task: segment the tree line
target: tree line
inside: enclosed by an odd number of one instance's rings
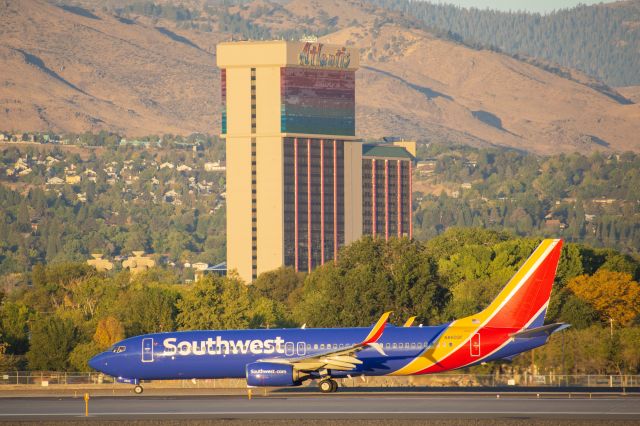
[[[219,142],[205,151],[180,150],[172,146],[166,148],[104,147],[102,153],[88,148],[81,151],[69,151],[57,146],[47,152],[36,147],[20,148],[11,146],[0,150],[0,214],[0,274],[27,272],[36,264],[86,260],[93,253],[100,253],[107,257],[128,256],[135,250],[151,252],[169,262],[202,261],[214,264],[223,260],[225,255],[225,208],[222,196],[226,185],[224,173],[206,171],[203,164],[224,159],[223,144]],[[10,177],[4,172],[26,158],[32,171],[26,176]],[[52,185],[47,183],[53,176],[64,180],[71,173],[82,178],[80,182]],[[180,165],[188,166],[192,170],[178,171]],[[171,167],[160,167],[169,162]]]
[[[87,359],[125,337],[146,333],[174,330],[203,329],[297,327],[303,324],[312,327],[370,326],[383,311],[394,310],[394,323],[401,324],[408,316],[417,315],[419,322],[428,325],[449,321],[484,309],[541,240],[481,229],[452,229],[439,236],[424,242],[404,238],[385,241],[379,238],[364,237],[341,250],[337,261],[328,263],[307,275],[283,268],[261,274],[252,285],[247,285],[232,272],[226,277],[208,276],[193,284],[177,284],[170,271],[155,269],[133,276],[127,272],[99,273],[84,264],[64,262],[37,266],[29,275],[30,285],[6,291],[0,305],[0,339],[3,354],[0,358],[0,369],[67,370],[87,370]],[[638,373],[640,368],[640,349],[637,344],[640,331],[640,260],[617,252],[568,243],[563,250],[546,321],[563,321],[573,324],[567,335],[566,363],[568,371],[578,373]],[[535,351],[540,370],[559,372],[559,345],[555,336],[551,344]],[[529,366],[528,359],[511,364],[511,368],[526,370]],[[499,363],[482,367],[482,371],[505,368]]]
[[[419,157],[432,163],[432,172],[415,175],[416,199],[414,217],[415,237],[422,239],[430,238],[453,226],[474,226],[509,231],[522,236],[560,236],[571,242],[581,242],[600,247],[610,247],[630,253],[637,253],[640,245],[640,157],[637,153],[607,154],[597,152],[588,156],[576,153],[544,157],[511,150],[489,148],[482,149],[431,144],[420,146]],[[434,192],[428,188],[444,188]]]

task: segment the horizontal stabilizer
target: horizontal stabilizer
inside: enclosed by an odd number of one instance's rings
[[[565,329],[571,326],[570,324],[562,323],[555,323],[551,324],[526,330],[520,332],[511,334],[511,338],[528,338],[543,337],[547,337],[554,333]]]

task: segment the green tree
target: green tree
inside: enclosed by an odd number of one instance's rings
[[[75,345],[77,337],[77,332],[73,322],[69,319],[63,319],[55,315],[51,315],[38,317],[35,321],[31,330],[30,348],[26,356],[30,370],[43,370],[64,371],[68,369],[70,364],[68,358],[69,354]]]
[[[274,310],[269,308],[263,303],[257,304],[258,312],[255,311],[254,300],[245,284],[238,280],[231,277],[224,278],[211,276],[206,276],[195,284],[184,294],[182,299],[177,304],[178,312],[177,321],[181,329],[230,329],[235,328],[240,329],[252,326],[261,326],[260,322],[274,320],[274,324],[279,322],[274,317]],[[254,318],[260,313],[261,318]]]
[[[125,296],[124,300],[127,300],[127,306],[123,309],[124,313],[123,323],[128,335],[134,335],[169,331],[173,330],[175,326],[176,302],[178,297],[176,292],[170,289],[158,286],[148,286],[141,289],[133,289]]]
[[[76,345],[70,353],[68,358],[70,367],[75,371],[91,371],[88,362],[93,356],[98,354],[103,350],[94,340],[89,342],[83,343]]]
[[[446,292],[437,282],[436,263],[419,242],[402,239],[392,239],[387,242],[379,238],[365,237],[340,250],[337,263],[328,263],[309,274],[304,284],[301,299],[295,310],[296,320],[300,323],[306,323],[312,326],[345,326],[370,325],[385,311],[392,310],[401,318],[416,315],[425,323],[437,318],[446,300]]]
[[[296,271],[290,267],[281,267],[273,271],[270,271],[260,274],[252,286],[261,295],[285,304],[292,307],[304,282],[305,274]]]
[[[197,282],[183,294],[182,298],[177,302],[177,306],[178,313],[176,319],[180,329],[220,329],[224,328],[224,324],[221,318],[224,308],[221,301],[224,280],[223,278],[207,275]]]
[[[28,307],[22,303],[10,302],[5,302],[0,311],[0,328],[3,332],[5,341],[9,346],[9,352],[15,354],[23,354],[27,351],[29,344],[27,323],[29,318],[30,312]]]
[[[559,319],[563,322],[566,322],[576,329],[582,329],[587,328],[599,321],[599,314],[594,310],[593,306],[578,297],[574,295],[570,294],[566,299],[563,304]]]

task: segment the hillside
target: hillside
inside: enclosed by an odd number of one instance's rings
[[[499,145],[546,154],[561,152],[604,150],[640,150],[640,107],[596,80],[571,70],[551,72],[500,53],[474,49],[418,28],[413,20],[362,1],[293,0],[289,2],[256,1],[207,9],[206,2],[195,0],[161,8],[148,2],[132,8],[123,0],[73,2],[82,6],[61,6],[39,0],[30,1],[2,0],[0,19],[0,56],[4,71],[0,77],[0,129],[74,131],[105,129],[132,136],[169,133],[186,134],[196,132],[219,133],[219,75],[215,65],[215,43],[236,36],[295,36],[305,33],[328,34],[322,39],[328,42],[352,43],[361,48],[362,66],[357,75],[357,131],[364,139],[395,135],[427,141],[466,143],[478,146]]]
[[[211,132],[213,123],[217,116],[217,93],[213,84],[219,79],[214,56],[202,48],[172,39],[171,34],[144,24],[127,22],[103,13],[85,13],[80,9],[64,9],[42,1],[2,0],[0,18],[0,60],[3,68],[0,90],[0,129],[75,131],[107,129],[131,135],[171,133]],[[211,46],[215,46],[215,38],[210,38]]]
[[[542,15],[520,11],[504,12],[493,10],[469,9],[433,1],[389,0],[369,0],[371,3],[415,17],[423,28],[433,29],[447,33],[470,44],[495,47],[507,53],[525,55],[568,67],[579,69],[610,84],[619,86],[640,84],[640,0],[615,1],[592,5],[579,5],[574,8],[558,10],[550,14]]]
[[[575,151],[640,149],[640,139],[636,133],[640,126],[640,105],[621,102],[581,81],[589,82],[587,77],[574,72],[575,78],[566,78],[502,54],[485,50],[476,51],[450,41],[436,38],[420,30],[406,30],[388,23],[373,31],[363,28],[351,28],[323,37],[327,42],[348,43],[367,47],[362,50],[363,62],[358,81],[358,129],[361,134],[375,134],[394,133],[393,128],[402,128],[404,135],[419,138],[448,140],[479,145],[501,145],[543,153]]]

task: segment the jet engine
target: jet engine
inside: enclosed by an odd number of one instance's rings
[[[293,369],[293,365],[270,362],[254,362],[246,365],[246,378],[248,386],[298,386],[307,375]]]

